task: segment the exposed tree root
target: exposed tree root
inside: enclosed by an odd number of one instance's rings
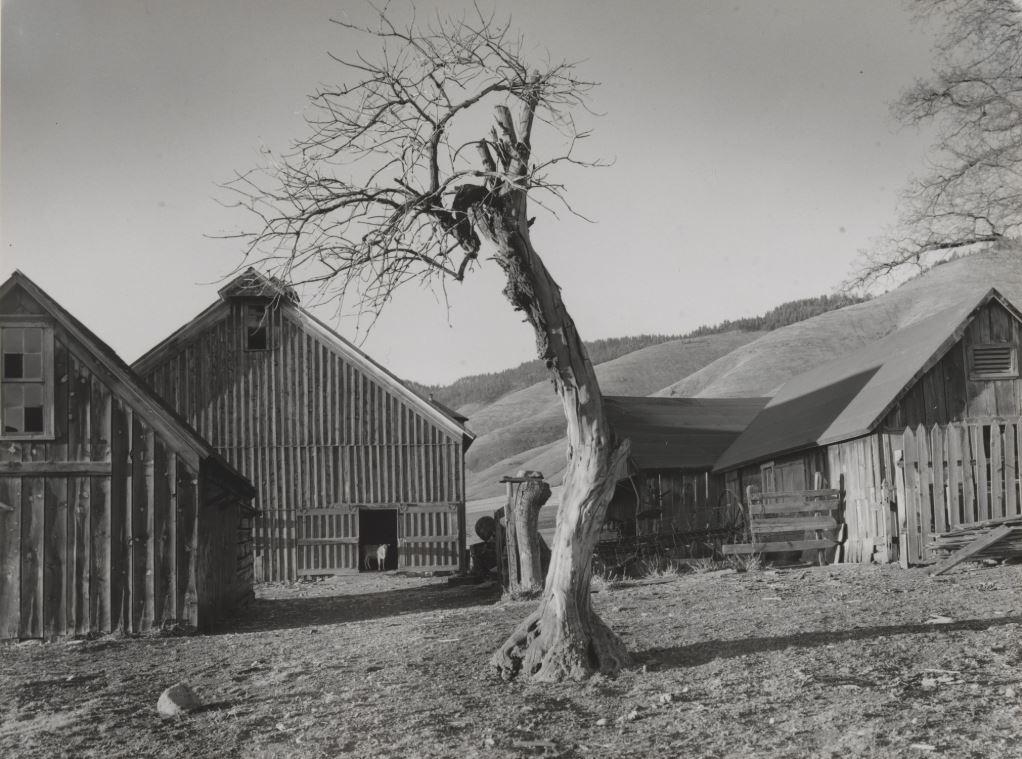
[[[550,682],[568,680],[576,681],[583,680],[596,673],[613,674],[632,662],[622,640],[594,613],[590,614],[587,629],[567,631],[568,624],[558,618],[548,600],[522,622],[510,637],[491,658],[490,663],[504,680],[511,680],[521,676],[533,681]]]

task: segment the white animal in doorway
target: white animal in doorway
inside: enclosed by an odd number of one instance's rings
[[[375,556],[377,569],[382,572],[385,568],[389,549],[389,544],[382,544],[380,545],[365,545],[363,548],[363,566],[368,570],[372,568],[372,560]]]

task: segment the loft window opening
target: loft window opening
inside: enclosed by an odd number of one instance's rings
[[[246,343],[246,350],[253,351],[266,350],[270,348],[268,320],[268,312],[265,306],[247,306],[246,311],[245,327]]]
[[[976,380],[993,379],[1009,379],[1018,377],[1018,362],[1016,346],[1012,343],[1003,342],[999,343],[978,344],[971,347],[969,353],[969,371],[970,379]]]
[[[11,438],[43,437],[52,434],[52,414],[47,411],[52,408],[53,384],[52,357],[52,332],[46,327],[34,325],[0,327],[0,437]]]

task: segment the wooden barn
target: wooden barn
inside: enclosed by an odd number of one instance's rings
[[[933,536],[955,527],[1021,513],[1018,475],[1022,381],[1019,374],[1020,314],[998,291],[991,290],[907,326],[858,351],[789,380],[718,461],[715,468],[729,490],[740,493],[747,487],[766,493],[801,491],[821,486],[842,490],[846,561],[919,563],[931,559],[927,546]]]
[[[136,633],[173,625],[206,628],[252,596],[251,485],[184,422],[172,412],[114,352],[27,277],[16,271],[0,288],[0,423],[0,639],[49,638],[116,631]]]
[[[608,508],[607,525],[623,537],[655,533],[693,534],[720,528],[732,507],[738,507],[738,499],[726,500],[718,479],[710,476],[715,462],[767,403],[767,398],[699,398],[606,396],[605,406],[609,421],[617,436],[629,438],[631,445],[627,477],[618,483],[613,500]]]
[[[256,579],[289,580],[301,576],[352,573],[376,568],[374,550],[366,562],[369,546],[389,545],[385,568],[427,572],[459,569],[465,562],[465,480],[464,453],[473,438],[461,417],[421,396],[302,307],[292,290],[249,269],[221,289],[217,301],[135,362],[135,368],[165,400],[202,433],[225,458],[251,479],[257,490]]]

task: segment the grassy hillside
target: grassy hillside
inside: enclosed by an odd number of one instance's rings
[[[704,325],[688,333],[679,335],[650,334],[602,339],[585,343],[593,365],[599,365],[644,348],[689,337],[698,337],[736,332],[759,332],[772,330],[862,300],[846,295],[824,296],[786,302],[760,316],[729,320],[713,325]],[[433,395],[437,400],[470,416],[505,395],[547,380],[548,372],[544,364],[537,359],[500,372],[467,376],[445,386],[408,383],[424,395]]]
[[[466,464],[471,472],[481,471],[517,453],[558,440],[564,433],[563,413],[549,381],[544,380],[524,389],[513,392],[480,409],[470,418],[469,427],[479,436],[468,451]],[[597,365],[596,370],[601,387],[606,394],[645,395],[653,393],[680,376],[686,376],[762,335],[758,332],[732,332],[723,334],[677,340],[644,348],[608,362]]]
[[[653,357],[653,349],[665,354],[677,349],[679,358],[689,346],[676,341],[625,356],[603,370],[609,373],[621,367],[620,384],[605,386],[607,394],[699,396],[708,397],[771,396],[782,383],[794,375],[882,337],[967,296],[995,287],[1016,303],[1022,304],[1022,253],[1018,247],[1006,246],[943,264],[915,278],[899,288],[867,302],[853,304],[770,332],[756,333],[753,340],[737,344],[733,349],[686,374],[679,361],[677,379],[656,391],[640,392],[630,391],[629,377],[647,372],[645,362]],[[521,468],[542,470],[553,484],[559,483],[564,464],[564,441],[558,437],[545,438],[529,434],[531,415],[542,413],[539,396],[524,392],[518,398],[528,398],[533,404],[525,414],[517,414],[513,395],[479,411],[481,425],[488,430],[470,450],[469,499],[500,495],[500,486],[496,484],[503,475]],[[500,427],[500,415],[527,420],[518,428],[516,421]],[[509,451],[504,459],[493,458],[502,450]],[[473,449],[482,442],[482,450],[477,454]],[[647,376],[660,376],[659,372],[649,371]],[[476,430],[476,417],[468,423]],[[549,429],[561,429],[551,422]],[[671,371],[667,361],[664,370]]]
[[[1012,301],[1022,304],[1022,249],[1013,245],[1004,245],[992,250],[957,259],[933,268],[896,289],[865,303],[853,305],[774,331],[662,389],[657,395],[696,397],[771,395],[784,381],[814,365],[860,347],[931,314],[968,295],[996,287]]]

